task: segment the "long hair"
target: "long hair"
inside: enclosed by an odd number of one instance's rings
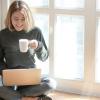
[[[29,7],[24,1],[20,0],[16,0],[13,2],[12,3],[9,8],[8,11],[5,21],[5,26],[7,29],[8,27],[10,31],[14,31],[15,30],[13,26],[11,21],[11,17],[14,12],[23,10],[24,12],[25,20],[27,24],[25,30],[25,31],[29,31],[34,27],[34,23],[31,11]]]

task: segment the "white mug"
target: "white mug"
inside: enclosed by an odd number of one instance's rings
[[[24,52],[23,53],[28,51],[28,47],[29,43],[28,39],[19,39],[19,46],[20,52]]]

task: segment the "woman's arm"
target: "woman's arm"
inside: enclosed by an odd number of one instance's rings
[[[4,54],[2,49],[0,45],[0,76],[2,74],[2,70],[6,68],[5,59],[4,58]]]
[[[2,70],[6,68],[7,67],[5,62],[6,62],[4,58],[4,49],[2,47],[2,36],[0,31],[0,76],[2,74]]]
[[[38,42],[38,47],[35,49],[37,57],[39,60],[44,61],[47,59],[49,54],[48,49],[46,44],[42,33],[40,29],[38,29],[38,34],[37,38]]]
[[[39,46],[35,49],[37,57],[39,60],[44,61],[48,58],[49,53],[45,43],[44,39],[41,39],[43,40],[38,42]]]
[[[34,40],[29,40],[29,45],[30,49],[29,47],[30,51],[32,50],[35,55],[36,53],[37,58],[42,61],[44,61],[48,58],[49,52],[48,54],[48,49],[46,44],[42,33],[40,29],[36,28],[35,29],[33,33],[35,40],[33,39]]]

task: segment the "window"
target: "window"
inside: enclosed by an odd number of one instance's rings
[[[82,0],[67,0],[67,3],[66,0],[63,0],[63,3],[62,0],[56,0],[48,3],[48,0],[43,0],[33,1],[33,0],[29,2],[27,0],[23,0],[28,3],[32,9],[33,13],[33,16],[36,22],[36,25],[41,28],[47,44],[48,44],[48,48],[50,46],[49,43],[50,45],[49,41],[52,41],[51,39],[49,40],[49,37],[51,33],[49,33],[50,27],[53,29],[54,33],[54,66],[54,76],[63,79],[81,79],[79,80],[83,79],[84,71],[84,19],[85,21],[84,16],[75,15],[70,16],[69,14],[65,14],[61,15],[57,14],[57,12],[55,12],[56,8],[61,9],[77,9],[75,10],[82,8],[80,9],[84,8],[84,1]],[[51,10],[49,7],[52,6],[51,3],[54,3],[54,6],[55,8]],[[55,29],[53,26],[49,26],[51,22],[53,22],[54,25],[55,23]],[[61,69],[61,68],[64,73],[63,75],[61,74],[59,74]],[[60,48],[59,49],[59,45],[65,44],[66,42],[66,45],[64,45]],[[51,12],[54,11],[56,14],[53,15]],[[52,16],[54,22],[52,21],[50,20]],[[38,63],[40,67],[41,65],[42,67],[42,63]],[[49,64],[46,64],[46,66],[50,67]],[[57,67],[59,66],[63,66],[63,69],[62,67],[60,68]],[[73,72],[71,71],[72,67],[74,69]],[[45,14],[43,11],[45,7]],[[72,58],[68,58],[71,56],[73,56]],[[35,13],[34,11],[35,8]],[[61,40],[63,41],[58,41]],[[72,62],[74,63],[69,63]],[[49,68],[48,71],[49,73]],[[33,2],[35,3],[32,3]],[[39,9],[40,8],[42,9]],[[60,52],[62,53],[59,53]],[[66,60],[63,60],[64,59]]]
[[[100,74],[100,16],[97,16],[96,25],[96,30],[97,28],[96,33],[96,41],[95,46],[96,44],[95,48],[96,46],[96,50],[95,63],[95,67],[96,65],[95,70],[95,81],[98,83],[100,83],[100,76],[99,78]],[[96,3],[96,9],[98,14],[100,14],[100,0],[97,0]]]
[[[59,9],[77,9],[84,8],[84,0],[55,0],[55,7]]]
[[[100,0],[96,0],[96,9],[99,10],[100,10]]]
[[[28,5],[30,5],[30,7],[48,7],[49,3],[49,0],[25,0],[23,1],[27,2]]]
[[[95,70],[96,73],[95,78],[96,82],[99,82],[100,84],[100,76],[99,78],[100,74],[100,33],[99,35],[100,31],[100,18],[98,18],[97,23],[98,21],[97,25],[97,29],[96,38],[96,60],[95,58],[96,64],[96,72]]]
[[[33,14],[33,17],[35,21],[36,26],[40,27],[41,30],[42,28],[42,32],[46,41],[47,46],[49,46],[49,42],[48,44],[49,40],[49,18],[48,14]]]
[[[54,72],[56,77],[67,79],[83,79],[84,67],[84,17],[82,16],[73,16],[57,15],[57,18],[55,30],[54,50],[55,50],[54,55],[55,68]],[[64,74],[60,73],[62,69],[63,73]],[[62,67],[57,67],[60,66]]]

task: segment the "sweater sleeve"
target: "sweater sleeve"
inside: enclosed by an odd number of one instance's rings
[[[2,70],[5,69],[6,65],[4,57],[4,51],[1,45],[2,41],[1,43],[1,38],[0,40],[0,76],[2,74]],[[0,35],[0,37],[1,37],[1,36]]]
[[[37,37],[38,43],[38,47],[35,49],[37,58],[42,61],[44,61],[48,58],[49,52],[48,54],[48,49],[46,44],[42,33],[40,29],[38,29],[38,31],[37,35],[38,33]]]
[[[2,49],[0,47],[0,74],[2,74],[2,70],[4,69],[5,64],[3,56]]]

